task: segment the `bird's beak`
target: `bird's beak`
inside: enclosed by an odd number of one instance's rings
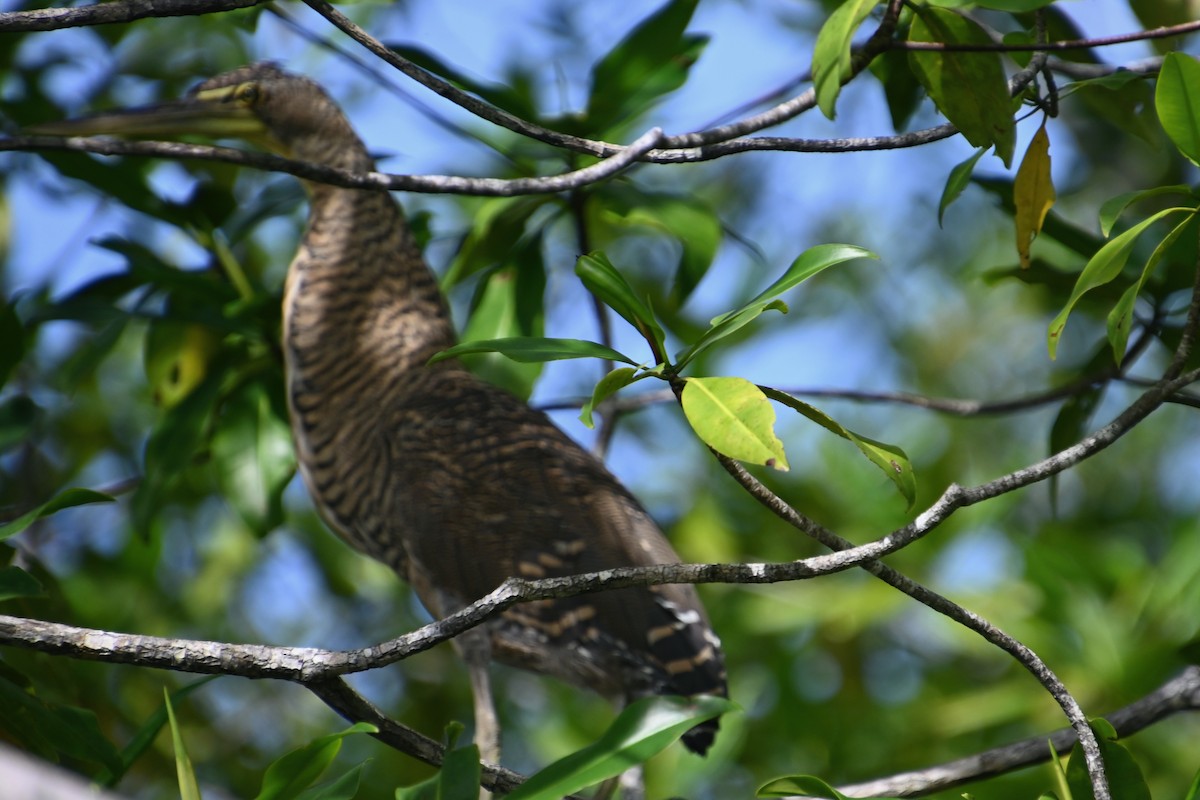
[[[45,123],[27,128],[27,133],[61,136],[81,136],[107,134],[135,137],[156,137],[175,138],[187,135],[195,135],[210,138],[233,138],[252,140],[265,134],[266,128],[258,117],[245,105],[235,100],[226,92],[218,90],[154,105],[113,111],[79,119]]]

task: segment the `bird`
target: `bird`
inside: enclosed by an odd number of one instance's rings
[[[511,577],[536,579],[598,571],[609,568],[677,563],[680,559],[650,515],[608,469],[539,411],[467,370],[457,359],[429,360],[457,343],[449,308],[396,200],[385,190],[345,188],[304,179],[309,202],[307,225],[285,278],[282,335],[286,392],[299,470],[321,517],[347,544],[396,570],[434,617],[444,617],[479,599]],[[693,585],[657,585],[521,603],[453,640],[467,668],[474,698],[475,738],[484,761],[499,763],[500,735],[488,667],[491,660],[551,676],[620,701],[656,694],[727,696],[724,654]],[[181,99],[39,127],[42,133],[233,137],[294,159],[360,173],[375,171],[375,161],[341,109],[315,81],[264,61],[208,78]],[[703,756],[712,743],[719,724],[714,718],[691,729],[683,737],[686,747]]]

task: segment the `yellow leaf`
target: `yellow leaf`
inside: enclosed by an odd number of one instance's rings
[[[1016,174],[1013,191],[1014,195],[1017,247],[1021,268],[1030,267],[1030,245],[1040,231],[1046,215],[1053,204],[1056,196],[1051,177],[1051,159],[1049,155],[1049,140],[1044,122],[1031,141]]]
[[[704,443],[725,456],[750,463],[765,465],[780,471],[788,471],[788,466],[782,443],[774,434],[775,411],[761,389],[747,380],[733,377],[687,378],[681,397],[682,408],[689,424]]]

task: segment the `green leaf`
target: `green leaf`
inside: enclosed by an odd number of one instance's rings
[[[312,787],[299,794],[296,800],[352,800],[357,795],[361,781],[362,773],[369,761],[365,761],[355,766],[335,779]]]
[[[847,797],[819,778],[809,775],[800,775],[778,778],[770,781],[758,789],[755,796],[761,798],[771,798],[797,796],[802,797],[823,798],[827,800],[849,800]]]
[[[1061,335],[1071,311],[1082,296],[1088,291],[1112,281],[1120,274],[1126,263],[1136,239],[1151,225],[1160,219],[1175,213],[1195,213],[1194,209],[1175,207],[1162,210],[1135,225],[1109,241],[1088,261],[1076,282],[1066,305],[1050,324],[1048,332],[1048,346],[1050,357],[1055,358]]]
[[[438,800],[477,800],[480,794],[481,772],[480,754],[477,746],[473,744],[463,747],[450,749],[446,754],[439,776],[439,791]]]
[[[951,170],[941,196],[938,211],[938,223],[941,227],[946,209],[960,196],[970,182],[975,165],[988,149],[980,146],[972,156],[957,165]]]
[[[24,356],[25,348],[25,337],[23,325],[16,313],[15,308],[11,303],[5,303],[0,309],[0,342],[4,343],[0,350],[0,387],[4,386],[15,367]]]
[[[149,716],[122,750],[120,755],[121,769],[114,772],[107,768],[93,779],[97,784],[109,787],[115,786],[125,773],[142,754],[152,745],[162,728],[169,721],[166,703]],[[222,676],[210,675],[186,685],[169,694],[170,702],[176,704],[195,691]]]
[[[0,601],[23,597],[38,597],[44,595],[44,587],[36,579],[23,569],[14,565],[0,567]]]
[[[545,286],[545,272],[541,256],[540,237],[534,237],[513,254],[513,263],[492,273],[482,284],[468,322],[461,334],[464,341],[490,340],[515,337],[541,337],[544,330],[541,303]],[[541,362],[517,362],[494,353],[467,357],[463,362],[471,371],[520,398],[528,399],[543,368]]]
[[[5,524],[0,526],[0,542],[21,532],[27,528],[37,520],[51,515],[63,509],[82,505],[103,502],[114,502],[115,498],[103,493],[88,489],[80,488],[71,488],[60,493],[49,501],[36,508]]]
[[[457,748],[451,746],[458,735],[452,734],[447,738],[451,740],[441,767],[435,775],[412,786],[397,788],[394,794],[395,800],[477,800],[480,794],[481,774],[480,757],[478,747],[474,745]]]
[[[812,69],[818,106],[828,119],[834,119],[836,102],[843,82],[849,75],[851,66],[851,43],[854,33],[878,3],[878,0],[845,0],[828,18],[819,31],[813,50]]]
[[[43,415],[43,409],[25,394],[15,394],[0,402],[0,455],[5,452],[29,440],[34,435],[35,427]]]
[[[1107,320],[1107,335],[1112,348],[1114,363],[1120,363],[1124,356],[1132,326],[1134,307],[1138,296],[1154,268],[1183,232],[1191,228],[1196,217],[1194,212],[1173,229],[1155,248],[1147,260],[1137,281],[1128,288],[1109,313]]]
[[[1050,757],[1057,796],[1063,800],[1073,800],[1071,791],[1066,778],[1066,767],[1058,753],[1048,740],[1047,745],[1050,752]]]
[[[1114,225],[1124,211],[1131,205],[1142,200],[1166,194],[1178,194],[1187,197],[1191,196],[1191,187],[1184,184],[1176,184],[1129,192],[1111,198],[1102,204],[1099,211],[1099,218],[1102,236],[1108,237]]]
[[[638,366],[633,360],[621,353],[606,346],[586,340],[553,338],[521,337],[512,337],[485,341],[465,342],[440,352],[431,358],[429,364],[466,354],[498,352],[518,362],[532,362],[594,357],[612,361],[618,361]]]
[[[1056,0],[972,0],[971,4],[978,7],[1013,13],[1029,12],[1049,6]]]
[[[667,233],[679,243],[681,250],[672,288],[672,300],[682,305],[703,278],[712,264],[723,237],[722,225],[714,210],[696,197],[644,191],[622,186],[619,191],[610,189],[604,196],[610,200],[605,206],[625,224],[650,227]]]
[[[359,722],[344,730],[318,738],[306,745],[290,752],[273,762],[266,771],[261,789],[255,800],[292,800],[313,783],[327,768],[339,752],[343,739],[351,734],[374,733],[379,730],[371,724]]]
[[[1155,105],[1159,119],[1165,131],[1182,154],[1194,163],[1200,164],[1200,62],[1193,57],[1179,52],[1172,52],[1165,55],[1159,74],[1155,97]]]
[[[1100,717],[1089,721],[1098,741],[1112,797],[1122,800],[1151,800],[1151,795],[1143,773],[1131,753],[1117,741],[1117,735],[1111,724]],[[1074,800],[1091,800],[1093,795],[1081,746],[1077,742],[1072,751],[1067,765],[1066,776]]]
[[[201,800],[201,795],[194,769],[189,757],[172,707],[169,693],[164,686],[164,700],[171,731],[176,763],[177,777],[180,790],[181,800]]]
[[[471,219],[471,227],[441,281],[444,290],[453,288],[471,275],[494,266],[513,263],[512,254],[529,231],[530,221],[535,212],[549,201],[549,196],[522,196],[510,198],[490,198],[481,202]]]
[[[630,367],[620,367],[612,370],[597,383],[589,400],[582,407],[579,417],[583,424],[590,429],[594,427],[593,416],[594,409],[610,396],[617,391],[633,382],[637,373],[637,369]]]
[[[824,270],[839,263],[860,258],[878,258],[875,254],[857,246],[840,244],[826,244],[811,248],[796,258],[783,275],[749,302],[738,308],[718,316],[711,321],[710,326],[695,343],[676,355],[677,367],[684,366],[703,350],[738,330],[768,310],[778,310],[786,314],[787,306],[773,299]]]
[[[957,127],[971,144],[977,147],[995,146],[995,153],[1010,167],[1016,141],[1015,126],[1012,114],[1013,101],[1010,97],[1001,57],[998,53],[974,52],[913,51],[908,54],[916,76],[945,117]],[[910,29],[909,40],[917,42],[938,42],[957,45],[991,45],[990,37],[975,22],[944,8],[918,8]]]
[[[489,83],[472,78],[465,73],[441,60],[437,55],[430,51],[414,45],[388,43],[388,48],[402,57],[439,76],[485,101],[523,119],[534,120],[538,118],[538,112],[536,106],[526,94],[506,85]]]
[[[724,698],[702,695],[690,699],[670,696],[656,696],[639,699],[625,708],[601,738],[593,744],[554,763],[537,773],[506,797],[506,800],[555,800],[623,772],[631,766],[645,761],[669,745],[697,724],[736,709],[736,705]]]
[[[146,376],[154,394],[155,402],[166,408],[174,407],[204,380],[210,362],[218,349],[220,340],[211,329],[205,326],[169,319],[156,319],[151,321],[146,332],[143,357]]]
[[[282,495],[296,468],[291,434],[282,397],[272,402],[272,396],[277,390],[268,388],[263,381],[254,381],[241,386],[224,400],[211,441],[212,465],[223,496],[248,526],[259,534],[264,535],[279,525],[283,520]]]
[[[1188,791],[1183,800],[1196,800],[1200,799],[1200,771],[1197,772],[1193,779]]]
[[[766,465],[782,471],[789,470],[782,443],[774,434],[775,412],[767,398],[757,386],[745,379],[733,377],[688,378],[680,398],[687,421],[703,442],[725,456],[750,463]]]
[[[603,252],[597,251],[580,257],[577,261],[575,271],[590,292],[635,327],[656,354],[665,354],[665,335],[650,309],[636,294],[632,288]],[[628,363],[635,363],[625,358],[621,358]]]
[[[144,534],[150,530],[151,523],[167,492],[195,461],[198,452],[210,433],[217,408],[226,383],[235,377],[232,373],[230,359],[218,357],[210,366],[203,381],[175,406],[170,408],[160,417],[145,446],[143,476],[131,500],[131,512],[134,529]]]
[[[925,96],[924,90],[915,76],[909,64],[906,52],[898,49],[892,49],[873,59],[869,66],[870,71],[882,84],[894,130],[899,131],[905,130],[909,121],[919,107]]]
[[[88,709],[47,703],[11,680],[11,676],[0,674],[0,729],[32,751],[53,762],[58,762],[62,756],[94,764],[99,764],[110,769],[120,767],[120,756],[101,731],[95,714]]]
[[[769,387],[760,387],[767,397],[791,408],[827,430],[853,443],[866,458],[883,472],[896,487],[911,508],[916,499],[916,479],[911,461],[901,448],[860,435],[844,427],[820,410],[785,393]]]
[[[588,128],[594,133],[600,133],[646,110],[653,102],[684,84],[691,67],[699,57],[708,41],[708,36],[684,34],[699,0],[672,0],[643,21],[599,61],[593,67],[586,119]]]
[[[1078,442],[1088,432],[1092,415],[1103,396],[1107,383],[1101,382],[1066,398],[1055,417],[1049,433],[1048,450],[1050,454],[1057,453]],[[1092,374],[1103,366],[1107,361],[1105,351],[1101,349],[1081,371],[1081,374]],[[1049,490],[1052,506],[1056,508],[1058,496],[1059,474],[1054,474],[1049,477]]]

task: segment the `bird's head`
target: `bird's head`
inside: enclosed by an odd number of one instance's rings
[[[183,98],[154,105],[113,111],[79,119],[44,124],[30,128],[29,132],[64,136],[110,134],[122,136],[176,138],[184,136],[201,136],[214,139],[241,139],[287,157],[354,170],[371,169],[370,160],[366,150],[341,111],[319,85],[305,77],[292,74],[267,61],[229,71],[202,82]]]

